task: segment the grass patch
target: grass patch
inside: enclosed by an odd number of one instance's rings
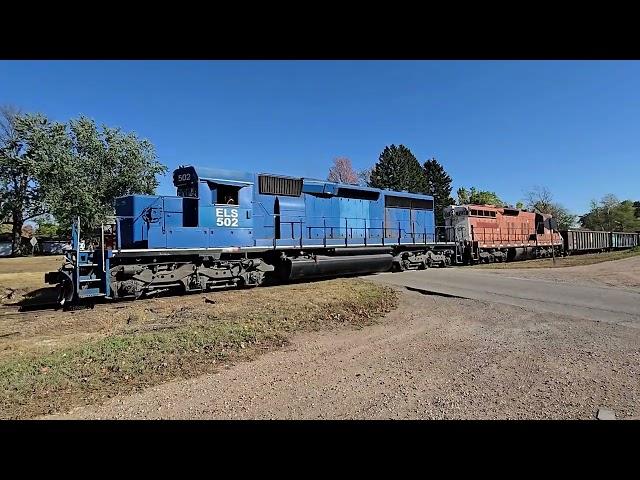
[[[631,249],[618,251],[588,254],[573,255],[565,257],[557,257],[555,265],[552,258],[539,259],[522,261],[507,263],[499,263],[475,265],[473,268],[496,269],[515,269],[538,268],[558,268],[594,264],[609,261],[625,259],[640,255],[640,248],[636,247]]]
[[[0,344],[4,353],[0,358],[0,418],[28,418],[66,410],[72,407],[99,402],[116,395],[125,394],[177,378],[186,378],[214,371],[226,362],[250,359],[261,352],[283,346],[294,332],[351,326],[360,327],[370,324],[397,304],[397,295],[394,289],[358,279],[342,279],[304,284],[176,297],[138,302],[125,306],[110,305],[100,309],[70,313],[58,313],[32,319],[30,328],[21,330],[19,338],[7,337]]]
[[[44,283],[44,273],[51,271],[56,271],[62,266],[64,257],[58,255],[54,256],[42,256],[7,258],[0,258],[0,304],[18,304],[22,301],[34,297],[34,300],[40,300],[44,302],[55,300],[56,294],[53,288]]]

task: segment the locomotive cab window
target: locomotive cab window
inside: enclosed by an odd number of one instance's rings
[[[237,186],[216,184],[216,204],[233,205],[239,205],[239,191],[241,187]]]

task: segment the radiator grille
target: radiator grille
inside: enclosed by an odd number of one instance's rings
[[[300,179],[273,176],[269,175],[259,175],[259,190],[260,194],[280,195],[287,196],[300,196],[302,192],[303,181]]]

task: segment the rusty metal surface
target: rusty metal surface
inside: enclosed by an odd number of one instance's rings
[[[476,212],[476,215],[472,214],[468,216],[470,227],[473,227],[474,237],[481,247],[493,247],[497,248],[514,247],[528,247],[558,245],[562,245],[563,241],[559,232],[552,233],[548,228],[544,228],[544,233],[537,233],[537,225],[535,213],[498,207],[477,205],[469,205],[470,212]],[[505,210],[518,214],[505,215]]]

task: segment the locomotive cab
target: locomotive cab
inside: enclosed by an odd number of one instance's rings
[[[183,227],[197,227],[199,231],[193,236],[189,234],[189,242],[193,243],[199,237],[201,242],[206,239],[204,247],[234,247],[251,246],[253,242],[253,230],[251,210],[252,206],[253,183],[249,177],[239,172],[221,171],[188,166],[177,169],[174,173],[174,184],[183,203]]]
[[[458,242],[471,241],[471,238],[469,224],[469,208],[466,206],[448,206],[443,209],[444,216],[446,239],[450,242]]]

